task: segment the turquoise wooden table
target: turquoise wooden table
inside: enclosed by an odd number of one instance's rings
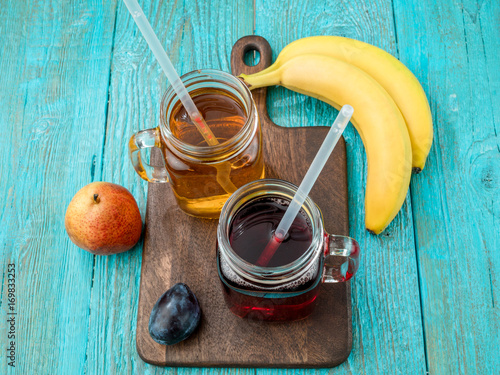
[[[72,244],[64,230],[64,212],[73,195],[86,184],[100,180],[118,183],[131,190],[144,216],[148,186],[134,172],[128,159],[127,144],[132,133],[158,124],[160,99],[166,87],[166,79],[121,1],[80,1],[2,0],[0,10],[0,197],[0,265],[2,278],[0,316],[0,373],[13,374],[375,374],[500,374],[500,86],[500,2],[459,0],[289,1],[234,0],[200,1],[139,1],[181,74],[197,68],[213,68],[228,71],[231,46],[243,35],[259,34],[269,40],[275,55],[289,42],[310,35],[342,35],[380,46],[404,62],[420,80],[428,96],[434,120],[434,141],[424,173],[413,176],[406,202],[391,226],[378,238],[364,230],[363,211],[366,159],[360,138],[351,124],[345,132],[348,162],[350,233],[363,246],[362,265],[352,284],[353,350],[348,360],[337,368],[314,370],[162,368],[146,364],[137,356],[135,340],[142,244],[123,254],[105,257],[91,255]],[[278,124],[293,126],[330,124],[337,112],[323,102],[278,88],[270,88],[268,102],[271,118]],[[15,315],[9,314],[9,279],[13,267],[15,271]],[[9,366],[7,354],[11,340],[15,345],[15,368]],[[8,339],[12,318],[15,317],[15,340]]]

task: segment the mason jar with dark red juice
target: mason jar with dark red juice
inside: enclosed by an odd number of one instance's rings
[[[218,227],[217,240],[217,265],[226,304],[233,313],[240,317],[269,321],[291,321],[305,318],[311,314],[316,303],[320,285],[324,282],[344,282],[351,278],[358,268],[359,246],[356,241],[348,237],[327,234],[324,229],[320,211],[311,199],[307,198],[283,241],[276,246],[272,246],[273,234],[296,191],[297,187],[290,183],[280,180],[267,179],[252,182],[240,188],[231,196],[222,209]]]

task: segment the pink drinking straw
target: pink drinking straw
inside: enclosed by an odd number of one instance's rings
[[[177,73],[151,26],[144,14],[142,9],[136,0],[123,0],[134,20],[163,70],[191,119],[209,146],[213,146],[219,144],[215,136],[207,125]]]
[[[284,239],[293,222],[329,157],[353,114],[353,108],[349,105],[344,105],[341,109],[330,129],[293,198],[270,241],[258,259],[256,265],[264,267],[267,265]]]

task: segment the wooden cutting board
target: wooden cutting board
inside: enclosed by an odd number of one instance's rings
[[[146,362],[160,366],[241,367],[333,367],[347,359],[352,345],[350,287],[348,283],[322,285],[316,308],[311,316],[302,321],[286,323],[268,323],[243,319],[234,316],[225,306],[216,268],[215,248],[217,220],[197,219],[184,214],[177,206],[169,184],[149,183],[137,326],[137,349],[140,356]],[[284,179],[298,185],[327,133],[329,127],[282,128],[273,123],[268,115],[266,107],[266,89],[259,89],[252,92],[260,117],[262,128],[266,176]],[[201,324],[195,333],[185,341],[172,346],[163,346],[152,340],[148,331],[148,321],[153,306],[162,293],[178,282],[186,283],[198,298],[203,312]],[[341,138],[310,195],[322,211],[327,232],[348,235],[348,212],[345,143]],[[232,50],[231,63],[233,74],[258,72],[271,64],[271,48],[266,40],[257,36],[248,36],[237,41]],[[256,49],[260,54],[260,62],[251,68],[245,64],[243,58],[245,53]]]

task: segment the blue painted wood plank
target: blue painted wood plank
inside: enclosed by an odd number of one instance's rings
[[[381,373],[422,374],[426,369],[419,297],[419,291],[411,207],[411,203],[408,199],[400,213],[383,235],[376,237],[366,232],[364,225],[364,195],[366,168],[366,158],[361,139],[350,125],[344,134],[347,146],[350,222],[350,234],[360,242],[363,250],[360,269],[352,283],[353,325],[353,349],[348,361],[334,370],[324,372],[367,374]],[[290,1],[286,7],[275,2],[256,1],[257,26],[256,33],[269,39],[275,55],[288,43],[299,38],[312,35],[340,35],[368,42],[384,49],[397,57],[398,47],[393,22],[391,1],[341,3],[334,1],[323,3],[311,1]],[[329,125],[338,111],[317,100],[279,88],[269,90],[268,106],[272,120],[283,126]]]
[[[435,123],[435,141],[425,171],[412,181],[412,198],[415,223],[428,363],[430,373],[463,374],[492,374],[500,372],[500,359],[497,349],[500,345],[499,275],[500,271],[500,142],[499,136],[500,104],[500,72],[498,68],[500,57],[500,34],[499,30],[500,6],[499,2],[451,1],[432,2],[410,1],[395,1],[394,5],[402,60],[409,65],[423,83],[429,97]]]
[[[2,129],[0,163],[0,192],[2,199],[0,218],[0,273],[5,276],[7,262],[16,264],[17,315],[16,334],[16,368],[8,367],[4,350],[0,358],[0,373],[25,374],[78,373],[85,363],[89,318],[89,308],[94,257],[72,245],[64,229],[65,208],[76,191],[100,174],[105,121],[111,46],[113,37],[114,2],[9,1],[0,7],[0,87],[0,125]],[[5,332],[6,310],[5,296],[2,282],[1,330],[2,350],[7,339]]]

